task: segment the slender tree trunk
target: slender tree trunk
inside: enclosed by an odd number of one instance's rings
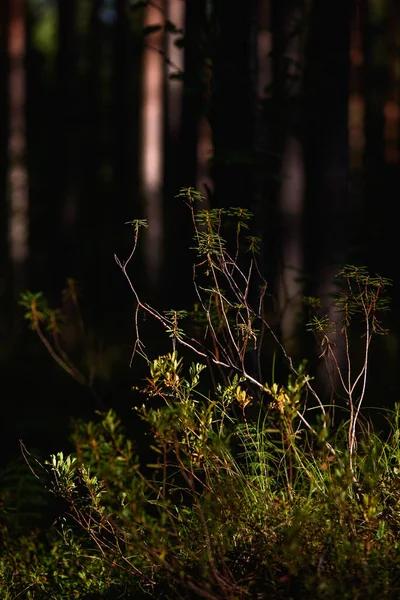
[[[367,241],[366,248],[368,267],[372,271],[393,279],[392,302],[393,308],[399,306],[400,295],[398,283],[400,279],[400,267],[394,241],[398,239],[398,221],[395,216],[394,207],[397,202],[397,192],[400,173],[400,138],[399,134],[400,114],[399,60],[400,38],[399,34],[400,20],[400,8],[398,3],[393,0],[365,0],[364,21],[365,93],[366,108],[365,113],[365,151],[364,155]],[[379,394],[384,396],[387,403],[388,391],[397,402],[395,387],[387,383],[383,385],[388,389],[382,390],[382,382],[389,382],[400,365],[399,337],[400,333],[400,311],[394,310],[385,316],[385,324],[389,330],[389,335],[376,343],[373,347],[381,374],[381,384]]]
[[[184,185],[194,185],[209,200],[213,192],[213,180],[209,170],[213,152],[212,133],[209,118],[210,101],[211,69],[210,48],[211,42],[208,27],[208,12],[207,4],[202,0],[194,0],[186,4],[185,37],[185,46],[184,89],[181,136],[182,141],[181,154],[183,181]]]
[[[165,102],[164,159],[163,164],[164,196],[163,200],[164,244],[165,259],[161,284],[164,291],[163,298],[166,306],[184,306],[187,294],[182,291],[190,288],[190,282],[187,277],[190,272],[187,256],[187,248],[190,244],[187,235],[187,215],[183,203],[177,200],[175,196],[181,187],[185,185],[189,174],[185,169],[185,152],[189,154],[190,150],[184,145],[182,120],[184,107],[184,86],[185,52],[184,48],[179,46],[179,40],[183,39],[186,20],[186,2],[182,0],[166,0],[166,18],[170,24],[165,35]],[[188,185],[194,185],[192,180]]]
[[[114,175],[113,180],[116,197],[115,207],[109,207],[111,217],[115,227],[119,226],[128,219],[133,194],[131,172],[132,174],[131,161],[132,150],[131,145],[131,106],[132,102],[131,89],[131,71],[133,67],[131,37],[128,16],[129,9],[127,0],[116,0],[117,19],[114,25],[114,31],[113,84],[113,149]]]
[[[86,42],[86,68],[83,80],[83,102],[82,113],[83,121],[86,125],[86,134],[83,138],[83,152],[85,156],[82,184],[83,197],[87,198],[81,213],[83,222],[89,221],[90,214],[94,208],[90,200],[96,198],[97,211],[103,222],[105,215],[101,209],[103,205],[104,181],[99,181],[104,157],[103,153],[104,137],[102,129],[104,121],[102,113],[102,96],[101,81],[103,46],[102,25],[99,20],[99,16],[102,0],[93,0],[89,21]],[[100,207],[98,206],[100,198]]]
[[[182,166],[177,158],[180,154],[181,146],[181,134],[184,84],[183,78],[184,68],[184,50],[176,45],[176,41],[182,39],[185,21],[185,13],[186,3],[182,0],[166,0],[166,18],[177,31],[167,30],[165,37],[165,115],[164,147],[165,151],[164,162],[164,184],[166,212],[165,210],[165,218],[171,213],[175,216],[176,212],[173,208],[173,197],[177,190],[183,176]]]
[[[207,117],[207,78],[205,64],[209,44],[206,17],[207,6],[204,0],[169,0],[167,16],[174,26],[184,31],[167,35],[166,54],[167,72],[180,74],[180,79],[176,80],[166,79],[166,115],[164,173],[165,182],[164,195],[165,255],[166,259],[163,271],[163,299],[167,307],[190,307],[194,301],[192,281],[192,258],[187,250],[192,244],[192,226],[189,213],[181,201],[174,197],[181,187],[198,187],[206,197],[211,187],[207,178],[207,166],[204,154],[199,148],[205,136],[200,140],[200,129]],[[173,47],[174,41],[184,39],[184,47]]]
[[[254,15],[257,11],[257,0],[249,0],[244,11],[242,4],[226,0],[216,0],[215,5],[215,28],[217,35],[213,59],[213,95],[211,121],[214,145],[214,165],[213,172],[215,184],[215,196],[217,204],[222,207],[239,206],[244,208],[253,207],[254,193],[254,180],[253,175],[255,114],[254,87],[252,79],[253,39],[252,41]]]
[[[8,249],[12,270],[12,287],[14,300],[27,284],[27,262],[29,254],[29,204],[28,175],[26,163],[26,82],[25,59],[26,37],[26,6],[24,0],[11,0],[10,5],[8,43],[9,70],[8,83],[9,126],[8,139],[8,157],[7,189],[8,211]]]
[[[277,229],[279,237],[277,241],[278,255],[276,291],[278,299],[278,308],[280,315],[280,331],[283,344],[292,356],[299,352],[299,331],[298,327],[303,311],[302,307],[304,259],[303,221],[304,217],[305,187],[304,160],[300,106],[303,79],[305,39],[306,7],[304,0],[291,0],[285,4],[279,3],[275,5],[275,21],[277,46],[274,50],[276,83],[275,88],[277,110],[280,124],[275,134],[281,159],[280,166],[280,174],[276,199],[278,225]]]
[[[78,136],[79,124],[79,101],[78,80],[79,76],[78,71],[77,7],[76,0],[69,0],[66,4],[65,0],[59,0],[59,21],[58,36],[59,42],[57,72],[58,82],[58,96],[60,112],[59,117],[61,123],[62,131],[59,148],[60,154],[59,158],[61,170],[64,174],[63,182],[61,212],[62,226],[68,237],[73,236],[78,214],[79,195],[78,190],[79,140]]]
[[[353,251],[349,255],[349,262],[359,262],[366,241],[365,230],[365,200],[363,176],[363,158],[365,147],[365,129],[364,125],[365,105],[365,90],[364,71],[365,61],[363,43],[364,32],[361,0],[355,3],[352,25],[350,52],[350,64],[349,115],[349,182],[350,186],[349,195],[349,225],[350,235],[353,242]]]
[[[164,101],[165,59],[163,55],[164,43],[163,34],[161,30],[151,35],[151,46],[145,47],[143,58],[142,108],[141,121],[142,130],[141,159],[141,183],[145,217],[149,226],[146,232],[144,255],[146,275],[149,286],[155,293],[159,289],[163,263],[164,243],[163,216],[163,169],[164,157],[163,152],[164,120]],[[163,22],[164,0],[156,0],[146,6],[144,26],[159,24]]]
[[[266,264],[270,259],[269,253],[265,250],[268,245],[266,240],[272,237],[273,228],[269,229],[271,223],[270,206],[270,180],[268,176],[269,153],[271,148],[271,125],[267,109],[271,101],[271,88],[273,81],[272,43],[271,20],[271,0],[259,0],[257,13],[255,15],[255,38],[256,42],[254,51],[255,57],[254,77],[255,95],[255,136],[254,140],[255,152],[254,197],[255,233],[262,241],[262,251],[259,257],[260,266],[265,276],[267,276]]]
[[[182,76],[184,68],[184,51],[175,44],[181,38],[184,27],[185,21],[186,4],[184,0],[167,0],[167,10],[166,14],[167,18],[178,31],[171,31],[166,34],[166,49],[167,67],[166,71],[167,79],[167,104],[168,108],[167,119],[167,135],[172,143],[177,146],[180,134],[183,97],[183,83]],[[178,74],[178,79],[173,76]]]
[[[349,80],[349,47],[351,18],[354,4],[348,0],[338,0],[334,3],[328,3],[324,0],[315,0],[310,18],[306,75],[306,112],[307,116],[306,139],[307,165],[307,195],[308,207],[306,218],[305,246],[309,273],[313,273],[314,285],[310,295],[318,295],[329,307],[329,318],[337,323],[336,348],[339,364],[343,361],[342,337],[340,333],[340,316],[332,307],[332,295],[335,291],[335,275],[338,268],[344,264],[346,257],[346,229],[348,197],[348,114]],[[329,377],[322,379],[323,392],[329,392],[330,386]],[[336,371],[331,363],[329,367],[334,377]]]
[[[76,30],[76,0],[67,1],[57,0],[57,49],[54,78],[54,101],[52,107],[50,141],[52,149],[49,162],[49,177],[51,184],[49,191],[48,205],[42,231],[46,245],[45,251],[48,270],[51,274],[52,284],[56,289],[65,282],[65,273],[72,270],[76,265],[72,252],[77,249],[79,210],[79,180],[80,158],[79,127],[78,123],[80,107],[77,76],[78,62]],[[77,260],[78,251],[74,256]]]
[[[364,43],[366,104],[365,111],[365,142],[364,165],[365,174],[367,226],[368,236],[367,259],[369,267],[379,272],[382,264],[388,260],[386,241],[382,236],[388,212],[377,206],[377,200],[386,198],[386,180],[384,125],[384,108],[387,90],[388,74],[386,37],[388,24],[387,17],[387,0],[370,0],[364,4]]]
[[[8,219],[7,186],[7,159],[8,129],[8,65],[9,61],[8,52],[9,20],[9,2],[0,3],[0,271],[2,274],[0,281],[0,304],[2,308],[0,319],[0,335],[3,339],[7,339],[10,324],[9,319],[11,307],[9,306],[10,298],[7,288],[6,282],[10,275],[10,263],[8,251],[7,235]]]
[[[320,291],[325,294],[331,289],[332,274],[337,267],[342,264],[345,256],[345,222],[348,192],[348,107],[349,83],[349,44],[352,3],[347,0],[341,0],[329,6],[322,0],[315,0],[310,25],[307,62],[307,86],[306,90],[308,182],[307,188],[310,204],[307,236],[308,256],[309,265],[315,273]]]
[[[9,61],[8,49],[10,28],[9,23],[9,1],[0,4],[0,241],[0,254],[1,258],[2,272],[6,271],[6,258],[8,253],[7,238],[7,229],[8,209],[6,201],[7,161],[8,133],[8,116],[9,108],[8,83]]]
[[[198,210],[209,207],[211,198],[215,192],[214,182],[211,171],[211,166],[214,154],[212,127],[210,121],[210,108],[212,100],[212,62],[210,54],[211,36],[209,29],[212,17],[211,4],[205,4],[200,21],[200,27],[203,26],[203,33],[200,42],[202,41],[200,52],[201,57],[200,71],[201,75],[199,79],[201,92],[200,99],[200,110],[197,116],[195,123],[197,127],[196,150],[196,187],[203,195],[205,205],[196,207]]]

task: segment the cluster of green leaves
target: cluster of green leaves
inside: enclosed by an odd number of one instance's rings
[[[365,266],[346,265],[337,273],[337,283],[340,289],[332,302],[334,309],[342,315],[342,332],[346,332],[354,317],[361,318],[362,323],[367,323],[369,332],[376,334],[386,334],[388,329],[384,329],[377,315],[386,312],[390,309],[390,300],[386,295],[387,289],[393,284],[390,279],[379,276],[371,276]],[[320,316],[313,314],[311,320],[307,326],[307,330],[316,332],[323,346],[329,344],[329,335],[337,326],[326,315]],[[306,297],[303,302],[315,310],[321,307],[319,298]]]
[[[101,341],[97,339],[84,321],[80,304],[80,291],[77,281],[72,278],[68,278],[62,294],[62,300],[63,308],[51,308],[43,292],[34,292],[28,291],[21,294],[21,299],[19,303],[25,310],[24,316],[30,327],[37,335],[51,357],[63,370],[80,384],[88,388],[96,401],[98,408],[105,408],[94,386],[100,380],[106,381],[110,379],[114,365],[119,361],[120,349],[114,346],[105,349]],[[143,224],[142,221],[135,221],[131,223],[136,233]]]
[[[30,328],[35,331],[43,324],[46,330],[56,335],[61,332],[61,326],[64,320],[64,316],[59,309],[51,309],[48,305],[43,293],[41,292],[34,293],[27,291],[21,295],[20,305],[26,310],[24,316],[29,322]]]
[[[76,598],[118,598],[126,587],[126,582],[120,583],[121,577],[117,571],[113,572],[105,561],[94,560],[82,550],[79,541],[79,534],[75,533],[70,542],[62,535],[62,530],[40,535],[36,530],[29,534],[16,537],[5,526],[0,527],[0,587],[2,600],[28,599],[69,600]]]

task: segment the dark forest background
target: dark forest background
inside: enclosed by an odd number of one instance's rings
[[[145,299],[160,309],[189,307],[193,301],[191,290],[190,219],[181,201],[175,197],[181,186],[200,189],[208,207],[242,206],[254,212],[254,233],[264,239],[260,260],[274,299],[271,317],[289,351],[299,358],[312,352],[309,337],[304,337],[302,295],[330,296],[335,271],[346,263],[361,265],[394,281],[392,310],[385,320],[391,334],[374,342],[368,403],[373,406],[392,406],[398,398],[400,314],[397,198],[400,178],[400,3],[396,0],[156,0],[149,2],[122,0],[0,0],[0,287],[1,441],[3,458],[19,453],[18,440],[47,451],[66,443],[70,417],[90,416],[98,406],[86,389],[68,377],[53,361],[27,324],[18,303],[20,292],[43,290],[53,306],[60,306],[67,277],[79,281],[81,305],[96,367],[98,392],[103,402],[129,417],[132,404],[131,386],[142,376],[140,364],[129,365],[133,338],[133,297],[113,257],[129,255],[133,233],[124,222],[143,217],[149,223],[132,266],[132,275]],[[164,350],[163,340],[149,327],[148,345],[153,356]],[[65,333],[66,341],[84,364],[86,348],[74,345],[74,330]]]

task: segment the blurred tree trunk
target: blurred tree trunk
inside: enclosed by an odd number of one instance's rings
[[[165,259],[161,284],[164,291],[163,298],[166,305],[184,306],[190,283],[186,276],[190,272],[187,260],[187,249],[190,244],[187,235],[186,214],[185,205],[174,197],[188,178],[188,173],[185,169],[185,151],[189,153],[189,149],[184,147],[182,118],[183,110],[185,51],[180,43],[185,39],[186,4],[185,0],[166,0],[166,18],[169,25],[165,34],[165,102],[164,159],[163,163],[164,177],[164,253]],[[194,185],[192,180],[188,185]]]
[[[83,163],[82,194],[86,200],[81,209],[82,221],[89,222],[91,213],[94,208],[94,198],[97,205],[97,213],[102,222],[105,220],[106,214],[104,207],[105,203],[103,194],[107,186],[102,175],[106,171],[103,167],[105,138],[103,131],[104,123],[103,115],[102,78],[103,62],[104,26],[99,19],[102,0],[93,0],[90,12],[85,50],[86,67],[82,87],[82,120],[86,124],[85,133],[82,140],[85,159]]]
[[[141,147],[140,151],[141,161],[140,170],[142,195],[144,206],[144,213],[149,226],[146,230],[144,257],[146,277],[149,288],[154,292],[159,291],[161,274],[163,264],[164,244],[163,206],[164,122],[164,90],[165,72],[164,41],[163,30],[154,32],[150,37],[149,45],[144,48],[142,71],[141,122]],[[156,0],[145,7],[144,28],[164,23],[164,0]]]
[[[383,210],[377,203],[384,200],[388,191],[386,187],[386,174],[384,128],[384,112],[388,83],[387,45],[388,21],[388,11],[387,0],[370,0],[364,2],[364,49],[365,71],[365,147],[364,160],[368,245],[366,249],[368,265],[374,270],[380,272],[383,264],[388,265],[389,256],[387,250],[386,241],[382,235],[385,225],[389,220],[393,221],[391,212]]]
[[[306,5],[304,0],[291,0],[285,3],[274,2],[274,47],[275,79],[274,83],[276,114],[275,128],[276,152],[279,162],[279,176],[276,193],[277,228],[273,235],[277,236],[276,247],[277,251],[276,282],[281,338],[286,349],[292,356],[299,351],[299,331],[298,326],[303,312],[302,308],[304,259],[303,221],[304,217],[305,189],[304,156],[300,105],[303,85],[306,20]]]
[[[254,16],[257,12],[258,4],[256,0],[248,0],[245,11],[241,3],[228,0],[215,0],[214,15],[216,36],[213,59],[213,92],[211,116],[211,123],[214,146],[213,169],[216,202],[220,207],[239,206],[246,208],[254,207],[254,177],[255,101],[255,89],[252,66],[255,42]]]
[[[175,43],[182,38],[185,21],[186,5],[185,0],[167,0],[166,15],[168,20],[177,31],[168,31],[166,35],[166,51],[167,67],[166,71],[167,79],[166,83],[167,87],[167,135],[170,141],[171,147],[176,149],[179,139],[181,128],[181,122],[183,95],[183,80],[182,76],[184,68],[184,51]]]
[[[183,176],[182,166],[177,158],[180,156],[184,81],[183,82],[184,64],[184,49],[176,45],[176,41],[183,40],[186,4],[184,0],[166,0],[166,18],[170,24],[170,30],[166,30],[165,39],[165,131],[164,136],[165,140],[164,175],[164,186],[166,209],[165,215],[167,219],[171,204],[175,203],[173,197],[177,190]],[[172,210],[173,215],[176,210]]]
[[[79,62],[77,24],[77,0],[58,0],[58,38],[57,79],[60,135],[59,144],[59,164],[62,177],[60,182],[62,228],[72,236],[76,225],[78,206],[78,175],[77,170],[79,163],[79,150],[80,146],[77,131],[79,127],[79,79],[78,66]]]
[[[114,25],[114,36],[113,77],[112,81],[113,91],[113,132],[114,192],[116,201],[108,210],[115,227],[120,227],[131,215],[132,208],[131,203],[133,195],[132,184],[133,180],[131,176],[133,170],[131,165],[133,150],[131,143],[131,136],[132,130],[131,126],[133,102],[131,87],[132,71],[134,67],[132,40],[128,17],[128,0],[116,0],[116,21]]]
[[[126,221],[140,217],[141,205],[138,197],[140,156],[140,125],[138,125],[141,114],[143,43],[142,27],[143,9],[139,9],[130,14],[130,2],[126,0],[115,0],[115,22],[112,26],[112,47],[110,65],[110,82],[111,90],[107,90],[110,100],[109,114],[110,138],[107,150],[111,153],[103,157],[103,170],[108,174],[101,210],[104,216],[102,228],[103,234],[110,243],[104,247],[103,263],[107,263],[114,252],[121,253],[129,253],[131,241],[124,225]],[[126,294],[125,282],[118,271],[111,269],[110,276],[113,289],[110,293],[110,302],[119,296],[121,309],[119,316],[121,331],[125,332],[128,315],[121,307],[127,307],[130,315],[131,305]],[[147,287],[147,275],[143,267],[135,278],[135,284]],[[163,17],[159,11],[157,15],[158,23]],[[125,234],[121,240],[121,230]]]
[[[8,164],[7,181],[8,225],[8,253],[11,263],[12,298],[16,303],[17,295],[27,286],[27,262],[29,254],[29,204],[28,175],[26,163],[26,69],[25,61],[26,39],[26,5],[24,0],[11,0],[9,7],[8,56],[9,61],[8,82],[8,145],[7,158]]]
[[[207,209],[210,205],[210,200],[214,193],[214,183],[211,172],[211,168],[214,152],[212,130],[210,120],[210,107],[212,99],[212,83],[211,34],[210,25],[212,21],[212,10],[211,3],[204,3],[200,8],[200,15],[193,15],[197,28],[197,42],[193,39],[192,50],[200,61],[195,72],[198,103],[196,104],[197,110],[194,120],[194,125],[196,129],[196,138],[195,142],[196,162],[195,185],[204,197],[203,205],[197,207],[198,211],[202,208]],[[187,39],[189,43],[190,32],[187,31]],[[188,59],[187,72],[191,70]],[[188,44],[186,48],[189,53]]]
[[[307,171],[307,195],[308,207],[306,215],[305,244],[308,272],[312,274],[314,282],[309,294],[320,296],[330,307],[332,294],[335,290],[334,278],[338,268],[344,264],[346,257],[346,229],[348,194],[348,109],[349,87],[349,47],[351,18],[353,10],[353,2],[349,0],[338,0],[334,3],[328,3],[324,0],[314,0],[309,22],[309,31],[305,77],[306,95],[306,149]],[[343,357],[342,336],[336,335],[337,349],[340,364]],[[340,317],[331,307],[328,317],[336,323]],[[329,379],[322,379],[325,391],[330,388]],[[335,368],[330,363],[329,368],[334,376]],[[337,323],[337,334],[340,330],[340,323]]]
[[[7,83],[8,73],[8,45],[9,23],[9,2],[5,1],[0,4],[0,258],[0,271],[2,275],[0,277],[0,303],[2,307],[2,314],[0,317],[0,336],[6,339],[7,331],[9,324],[10,298],[7,288],[7,281],[9,273],[9,267],[7,239],[8,208],[6,199],[7,185],[6,186],[7,175],[8,107]]]
[[[207,76],[207,66],[206,61],[209,54],[210,44],[207,28],[207,18],[206,14],[207,6],[205,0],[195,0],[186,3],[184,45],[184,90],[182,112],[181,138],[182,142],[180,158],[182,165],[183,180],[181,184],[188,187],[195,184],[203,194],[207,196],[207,190],[204,186],[207,170],[206,157],[198,148],[200,141],[200,123],[208,117]]]
[[[266,277],[270,275],[267,271],[267,263],[270,263],[269,243],[275,230],[271,225],[272,218],[271,209],[271,196],[270,191],[271,179],[269,169],[271,145],[271,120],[269,116],[272,95],[273,73],[272,46],[272,9],[270,0],[259,0],[257,11],[255,15],[255,41],[254,56],[255,114],[255,136],[254,140],[255,154],[254,195],[254,232],[262,241],[262,249],[258,258],[261,269]]]
[[[400,172],[399,134],[400,114],[400,4],[394,0],[365,0],[364,23],[365,91],[365,141],[364,164],[365,176],[366,220],[365,227],[367,238],[366,251],[368,267],[371,271],[393,279],[394,285],[391,294],[393,307],[399,306],[400,293],[399,289],[400,269],[397,253],[393,244],[398,238],[398,222],[394,212],[397,200]],[[385,318],[385,325],[389,330],[389,335],[375,344],[376,359],[381,376],[379,391],[380,396],[385,398],[384,402],[397,401],[397,391],[391,373],[396,372],[400,365],[400,316],[398,310],[392,310]]]
[[[165,266],[163,273],[164,300],[168,306],[183,307],[190,307],[194,301],[192,279],[192,258],[188,249],[192,244],[192,225],[189,212],[182,202],[174,197],[181,187],[198,187],[206,197],[211,187],[207,171],[207,160],[205,156],[205,146],[207,142],[207,112],[208,106],[207,89],[208,85],[206,59],[209,52],[209,36],[207,28],[207,3],[202,0],[169,0],[167,16],[181,32],[172,33],[167,36],[166,59],[168,72],[179,75],[177,80],[166,80],[166,106],[167,112],[164,171],[165,175],[164,219],[165,227]],[[178,42],[170,55],[172,45]],[[170,59],[174,64],[167,64]],[[178,106],[173,101],[177,98]],[[206,208],[202,205],[196,208]]]
[[[400,4],[395,0],[389,0],[388,17],[389,30],[388,35],[389,56],[388,65],[390,70],[389,91],[388,97],[385,107],[385,156],[388,166],[387,188],[385,192],[386,208],[382,212],[386,214],[385,240],[387,245],[384,249],[385,255],[389,257],[390,263],[387,267],[383,264],[378,273],[391,277],[395,283],[392,294],[392,308],[390,317],[386,322],[391,334],[386,338],[386,345],[387,353],[383,360],[387,369],[385,381],[390,382],[388,387],[394,402],[398,400],[397,387],[391,373],[398,372],[400,364],[400,312],[393,307],[400,306],[400,265],[397,257],[397,253],[393,251],[393,241],[397,240],[398,232],[397,219],[393,218],[392,208],[393,204],[393,191],[398,189],[400,177]]]
[[[364,71],[365,65],[363,44],[364,42],[363,9],[361,1],[355,3],[352,26],[350,49],[350,65],[349,110],[349,208],[348,215],[349,233],[352,243],[349,249],[348,261],[358,263],[365,260],[365,245],[367,241],[365,228],[366,224],[363,161],[365,142],[364,116],[365,112],[365,82]]]
[[[210,171],[210,167],[213,157],[213,141],[210,120],[210,110],[212,99],[212,42],[210,27],[212,17],[212,9],[211,4],[200,0],[194,0],[186,5],[186,12],[184,47],[185,53],[183,110],[182,115],[182,139],[181,158],[183,166],[182,170],[185,185],[193,185],[203,194],[205,201],[198,209],[205,208],[209,205],[214,189],[214,182]]]
[[[51,117],[52,125],[50,142],[52,147],[49,174],[51,184],[46,219],[47,232],[43,226],[43,233],[47,242],[47,259],[54,287],[59,287],[64,283],[66,271],[75,268],[78,261],[79,252],[76,252],[74,262],[72,252],[77,249],[79,210],[79,171],[81,163],[79,129],[79,117],[80,107],[78,73],[77,4],[75,0],[57,0],[57,51],[55,63],[54,100]]]

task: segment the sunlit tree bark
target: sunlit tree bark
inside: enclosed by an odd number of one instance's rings
[[[8,87],[9,123],[8,148],[8,164],[7,187],[8,211],[8,248],[12,267],[13,289],[15,295],[27,285],[27,274],[26,270],[29,251],[29,209],[28,176],[26,164],[26,118],[25,114],[26,102],[26,82],[25,59],[26,37],[26,6],[24,0],[11,0],[10,5],[8,41],[9,72]]]
[[[141,177],[142,195],[144,203],[144,211],[149,227],[146,231],[146,239],[144,253],[145,265],[147,280],[154,291],[159,287],[163,258],[163,240],[164,240],[162,203],[163,199],[163,164],[164,106],[165,59],[163,55],[164,39],[162,30],[151,34],[151,45],[144,48],[143,65],[142,103],[141,126],[142,130],[141,159]],[[164,0],[155,0],[148,4],[145,10],[144,27],[162,23],[164,19]]]

